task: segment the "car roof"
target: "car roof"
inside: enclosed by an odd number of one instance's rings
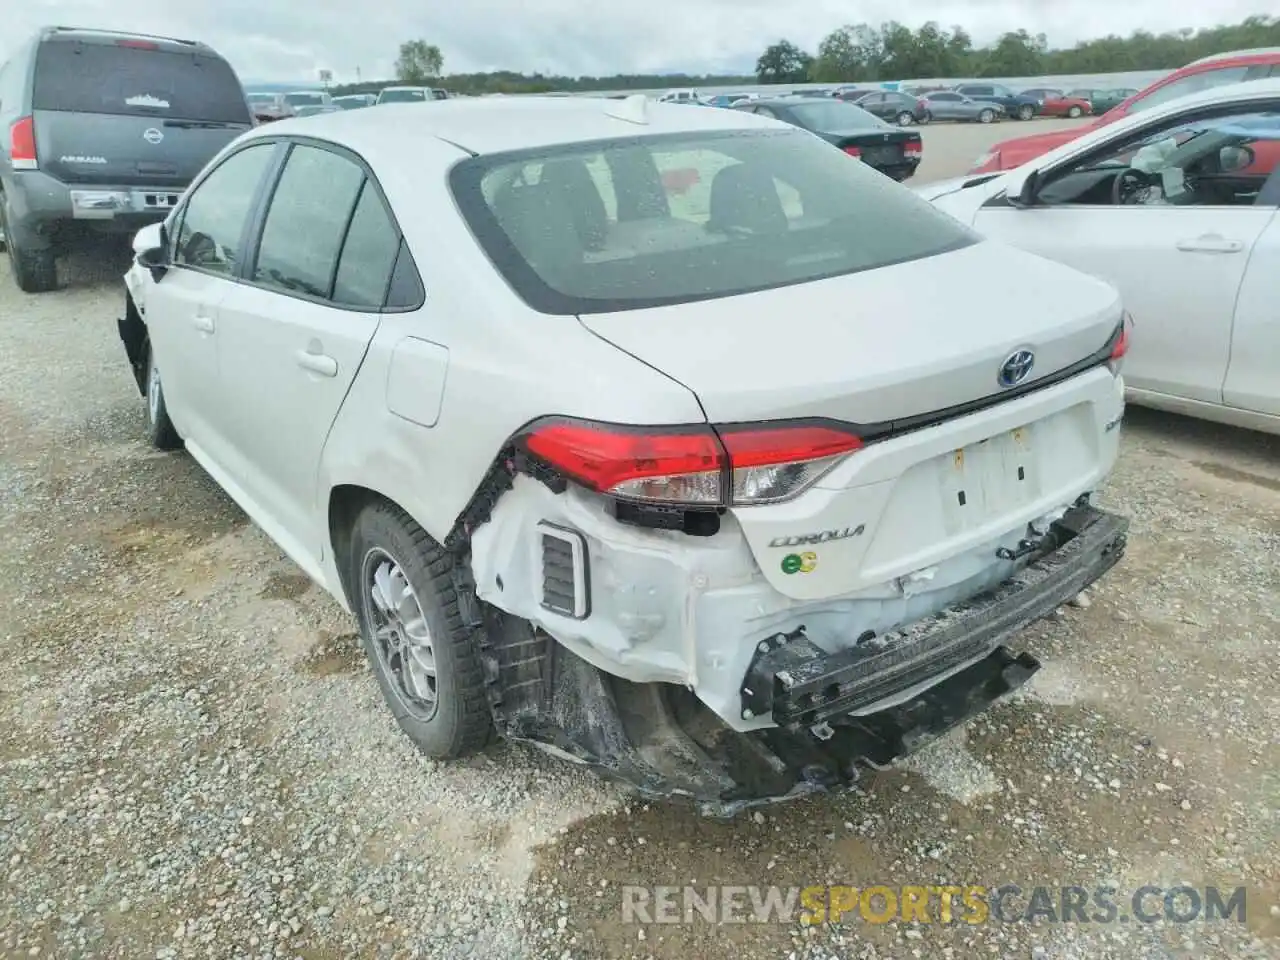
[[[346,111],[310,118],[300,125],[289,119],[254,129],[246,137],[296,133],[329,139],[368,156],[406,155],[421,137],[443,140],[476,155],[635,136],[704,131],[779,128],[779,122],[734,110],[690,110],[686,107],[643,99],[644,124],[620,117],[633,114],[638,96],[621,101],[595,97],[557,97],[525,96],[442,100],[424,113],[417,104],[387,104],[376,111]]]
[[[41,29],[39,35],[41,42],[75,42],[88,44],[113,45],[125,41],[144,41],[155,44],[158,49],[168,52],[197,52],[203,55],[217,56],[216,52],[206,44],[199,41],[133,32],[62,26],[49,26]]]
[[[1210,63],[1218,63],[1238,59],[1280,59],[1280,47],[1262,47],[1223,52],[1200,58],[1184,65],[1183,69]]]

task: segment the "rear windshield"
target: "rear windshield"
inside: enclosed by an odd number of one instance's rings
[[[42,110],[251,123],[243,90],[229,63],[217,57],[187,52],[172,52],[111,44],[53,41],[41,43],[37,57],[32,107]]]
[[[384,90],[379,97],[379,101],[384,103],[392,102],[424,101],[426,98],[426,93],[422,90]]]
[[[851,130],[880,129],[886,125],[873,115],[859,106],[838,100],[796,104],[789,108],[809,129],[831,132]]]
[[[460,162],[450,173],[451,188],[465,219],[499,272],[531,307],[550,314],[601,313],[728,296],[862,271],[943,253],[976,242],[973,232],[900,185],[807,132],[793,129],[780,131],[736,131],[642,137],[478,157]]]

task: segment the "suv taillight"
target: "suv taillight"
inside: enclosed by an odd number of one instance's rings
[[[550,418],[534,422],[519,440],[526,451],[574,481],[594,491],[627,500],[694,507],[739,506],[786,501],[811,486],[845,456],[863,447],[860,437],[836,426],[804,422],[751,425],[698,425],[640,428],[564,418]]]
[[[12,167],[16,169],[37,169],[37,155],[33,119],[30,115],[20,118],[11,125],[10,132],[10,156]]]

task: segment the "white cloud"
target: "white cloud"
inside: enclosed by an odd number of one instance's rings
[[[468,0],[464,3],[423,5],[417,0],[381,0],[377,4],[334,0],[230,0],[204,5],[141,0],[125,5],[109,0],[13,0],[5,14],[0,57],[14,41],[47,23],[152,32],[205,40],[230,59],[242,77],[308,81],[320,66],[333,70],[337,79],[389,77],[399,42],[419,37],[441,46],[447,72],[505,69],[532,72],[599,75],[677,69],[691,71],[748,71],[767,44],[784,37],[810,50],[833,28],[854,20],[876,24],[893,18],[915,27],[928,20],[962,25],[980,45],[1017,26],[1046,34],[1052,46],[1068,46],[1082,39],[1143,29],[1154,32],[1235,22],[1253,14],[1276,13],[1276,0],[1217,0],[1210,4],[1172,4],[1165,0],[924,0],[905,6],[897,0],[866,0],[854,6],[842,0],[647,0],[623,5],[595,0]]]

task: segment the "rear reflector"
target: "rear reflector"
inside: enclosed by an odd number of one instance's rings
[[[37,155],[33,119],[30,115],[20,118],[10,126],[10,155],[11,163],[14,169],[37,169]]]
[[[630,500],[707,507],[756,504],[790,499],[813,484],[843,458],[863,446],[859,437],[836,426],[809,423],[721,426],[699,425],[641,428],[553,417],[534,423],[519,439],[525,450],[576,482],[598,492]]]

